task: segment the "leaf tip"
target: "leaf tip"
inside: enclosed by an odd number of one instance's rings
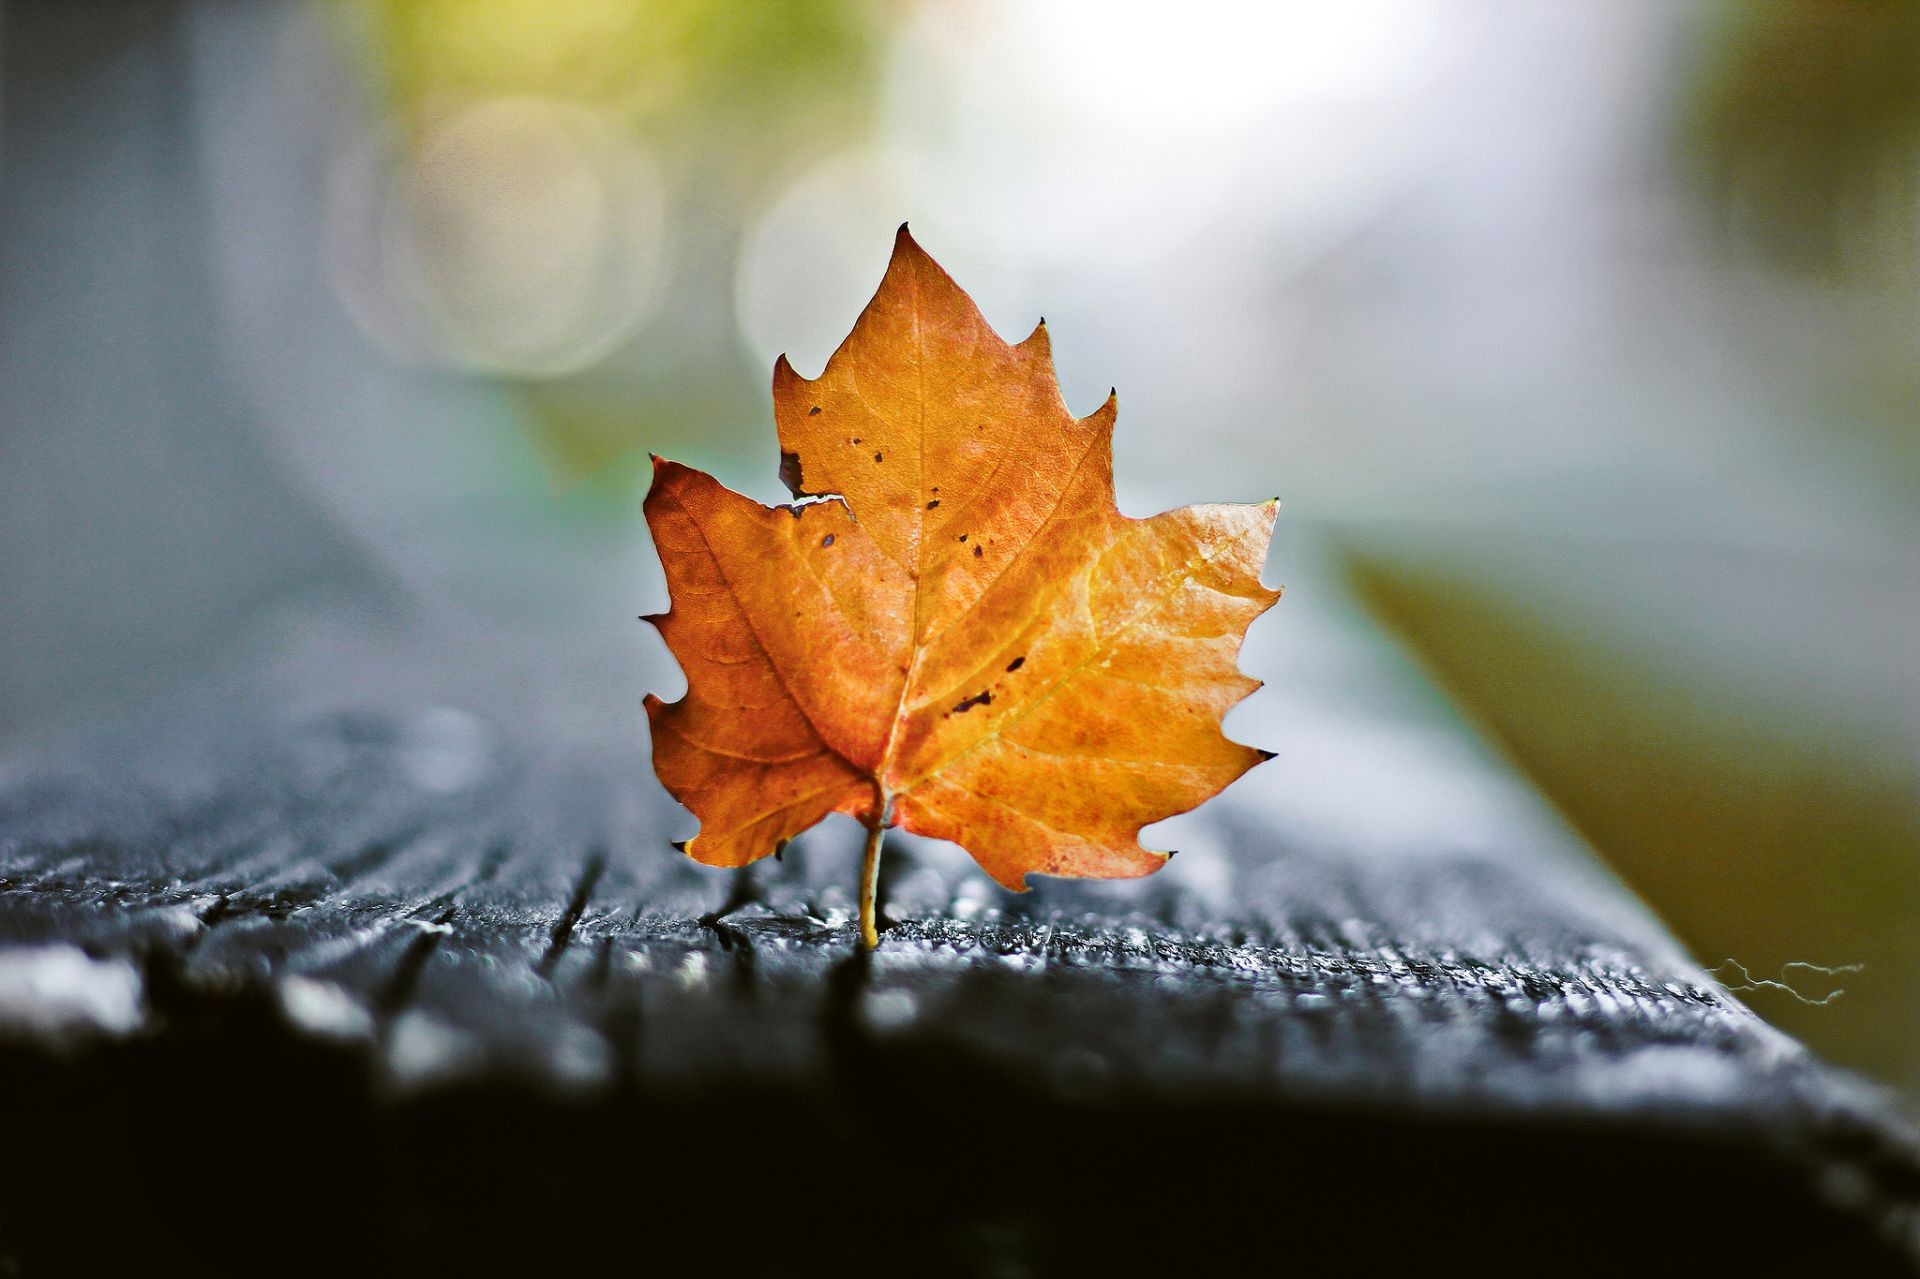
[[[1098,408],[1084,417],[1077,419],[1080,424],[1089,425],[1111,431],[1118,412],[1117,395],[1117,388],[1110,387],[1108,397]]]
[[[692,842],[692,838],[687,840],[673,840],[669,841],[670,845],[677,851],[686,855],[691,856],[689,849]]]
[[[776,357],[772,378],[772,389],[775,399],[776,416],[783,410],[783,397],[791,397],[802,393],[803,389],[813,386],[818,379],[811,379],[799,373],[794,367],[788,354],[784,351]]]
[[[888,269],[907,260],[917,260],[916,270],[931,267],[955,292],[959,292],[957,285],[953,285],[951,279],[913,235],[908,222],[903,221],[897,231]]]
[[[1266,762],[1276,758],[1278,752],[1262,748],[1255,748],[1260,757],[1262,762]]]

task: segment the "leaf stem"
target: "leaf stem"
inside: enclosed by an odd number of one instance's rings
[[[861,878],[859,917],[861,947],[869,951],[877,948],[876,905],[878,871],[887,815],[883,812],[868,828]]]

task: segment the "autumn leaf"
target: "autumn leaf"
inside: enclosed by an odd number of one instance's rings
[[[1236,668],[1244,631],[1280,594],[1259,584],[1278,504],[1200,505],[1134,520],[1114,505],[1111,442],[1116,400],[1077,420],[1061,401],[1044,323],[1016,346],[997,337],[969,298],[902,228],[880,288],[817,380],[800,377],[782,356],[772,379],[784,480],[800,502],[771,509],[726,489],[705,473],[658,458],[645,512],[665,568],[672,610],[653,619],[686,672],[688,694],[676,704],[647,698],[659,778],[702,824],[683,851],[709,866],[742,866],[773,852],[833,811],[851,813],[870,830],[862,890],[862,938],[874,945],[872,893],[881,831],[891,826],[960,844],[1004,887],[1021,891],[1026,874],[1120,877],[1150,874],[1171,855],[1139,846],[1141,827],[1201,804],[1266,756],[1221,734],[1222,715],[1259,685]]]

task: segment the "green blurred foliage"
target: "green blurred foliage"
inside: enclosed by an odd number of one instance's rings
[[[864,125],[867,106],[862,90],[871,80],[884,31],[885,6],[845,0],[780,0],[746,5],[723,0],[453,0],[359,0],[352,25],[377,70],[392,113],[403,121],[437,98],[532,94],[562,96],[605,109],[639,130],[654,146],[691,166],[765,179],[766,156],[810,149],[807,138],[837,138]]]
[[[1682,82],[1679,146],[1687,168],[1720,224],[1720,240],[1743,247],[1788,270],[1908,290],[1920,283],[1920,160],[1920,7],[1907,0],[1745,0],[1708,9],[1699,38],[1699,61]]]
[[[672,270],[667,297],[648,325],[630,342],[588,367],[555,377],[496,377],[534,442],[541,469],[525,476],[529,492],[570,504],[598,504],[610,514],[628,509],[641,486],[646,449],[672,450],[695,461],[744,450],[755,435],[742,427],[765,416],[765,395],[754,391],[769,372],[748,366],[728,302],[738,240],[754,216],[800,171],[865,136],[872,127],[876,87],[897,5],[884,0],[777,0],[746,4],[720,0],[359,0],[339,11],[345,45],[365,65],[388,124],[405,137],[447,104],[527,94],[578,103],[641,140],[665,170]]]
[[[1887,461],[1920,484],[1920,221],[1920,5],[1907,0],[1743,0],[1704,8],[1696,30],[1693,61],[1678,79],[1676,152],[1712,244],[1725,255],[1841,297],[1852,314],[1853,385],[1832,389],[1848,401],[1834,425],[1862,424]]]

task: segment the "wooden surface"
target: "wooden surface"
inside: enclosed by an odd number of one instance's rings
[[[1260,1274],[1313,1258],[1362,1274],[1462,1258],[1489,1272],[1906,1273],[1920,1237],[1920,1167],[1913,1130],[1881,1093],[1828,1069],[1725,995],[1355,614],[1293,597],[1254,636],[1246,665],[1273,685],[1229,727],[1280,756],[1174,829],[1175,864],[1143,883],[1046,882],[1022,897],[1001,893],[955,849],[895,841],[885,855],[882,948],[868,960],[852,948],[856,832],[827,826],[748,873],[709,872],[671,853],[691,824],[649,777],[643,736],[559,739],[511,713],[340,698],[334,707],[238,685],[15,753],[0,771],[0,1273],[461,1271],[1038,1274],[1197,1268],[1243,1254],[1267,1258]]]

